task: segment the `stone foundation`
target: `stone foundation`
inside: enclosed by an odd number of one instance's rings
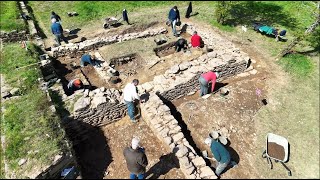
[[[158,35],[159,34],[167,33],[167,31],[165,28],[161,27],[162,28],[152,29],[137,33],[131,33],[123,35],[118,35],[107,37],[98,37],[94,39],[90,40],[88,40],[78,43],[71,43],[57,47],[52,48],[51,52],[54,57],[59,57],[64,56],[70,54],[83,54],[83,51],[86,51],[95,49],[106,45],[124,41],[140,38],[144,38]]]
[[[206,166],[206,163],[202,157],[197,155],[193,147],[189,143],[182,132],[177,120],[171,115],[169,107],[166,106],[156,94],[152,94],[149,99],[146,103],[141,104],[141,110],[143,119],[149,126],[155,134],[161,141],[165,143],[170,150],[174,152],[179,161],[181,171],[182,171],[187,179],[199,179],[203,178],[208,179],[217,179],[217,177],[213,171],[209,166]]]
[[[2,40],[2,41],[6,43],[7,42],[15,42],[24,41],[28,40],[27,33],[26,31],[19,31],[19,32],[15,30],[14,31],[8,32],[2,32],[0,33],[0,37]]]

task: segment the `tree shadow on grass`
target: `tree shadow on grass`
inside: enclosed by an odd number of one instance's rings
[[[255,2],[246,1],[242,2],[233,4],[231,10],[231,14],[232,18],[226,20],[226,25],[231,25],[235,26],[240,24],[244,24],[251,25],[253,21],[258,21],[266,25],[273,26],[271,25],[277,24],[290,28],[294,29],[297,25],[297,20],[284,12],[282,7],[278,5],[268,3],[264,2]]]

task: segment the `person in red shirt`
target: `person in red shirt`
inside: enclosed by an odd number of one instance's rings
[[[191,43],[192,47],[203,47],[203,43],[202,39],[197,33],[197,31],[194,31],[193,36],[191,38]]]
[[[219,76],[219,74],[220,73],[216,72],[209,71],[209,72],[201,74],[199,79],[200,87],[200,96],[202,96],[208,94],[209,86],[210,81],[212,83],[211,88],[211,92],[213,92],[215,86],[216,80]]]

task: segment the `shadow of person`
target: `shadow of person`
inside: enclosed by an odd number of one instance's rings
[[[222,173],[223,173],[234,167],[235,164],[232,164],[232,160],[233,161],[237,164],[239,164],[240,160],[240,156],[239,155],[230,145],[230,141],[229,140],[226,146],[225,144],[225,148],[228,150],[229,154],[230,152],[231,160],[229,164]]]
[[[154,165],[147,171],[145,175],[146,179],[156,179],[160,177],[160,176],[168,173],[171,169],[176,168],[180,168],[178,159],[175,155],[174,153],[168,153],[170,154],[163,155],[158,159],[161,160]]]
[[[77,28],[72,30],[71,29],[70,34],[74,35],[78,33],[81,29],[79,28]]]
[[[216,92],[221,88],[229,84],[227,83],[216,82],[215,85],[213,92]],[[211,87],[212,85],[210,82],[209,87],[209,93],[213,93],[211,91]]]

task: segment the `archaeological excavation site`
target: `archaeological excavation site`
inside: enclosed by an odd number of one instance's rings
[[[7,46],[5,59],[12,55],[14,70],[4,68],[5,73],[1,73],[1,99],[9,105],[1,106],[2,112],[15,114],[11,116],[5,115],[3,123],[10,132],[6,137],[1,135],[1,147],[7,147],[6,156],[1,164],[6,172],[5,178],[17,178],[22,177],[36,179],[127,179],[130,175],[123,149],[133,146],[132,139],[138,138],[148,161],[144,175],[144,179],[223,179],[270,178],[272,174],[268,158],[271,153],[279,163],[274,163],[275,169],[284,174],[275,176],[282,178],[286,175],[281,164],[289,158],[289,149],[271,141],[266,143],[269,138],[278,137],[265,133],[271,131],[277,134],[277,128],[267,126],[269,121],[277,124],[269,111],[276,112],[276,107],[281,105],[280,100],[274,100],[284,94],[278,93],[271,98],[271,90],[284,88],[288,80],[284,78],[279,80],[277,76],[285,77],[267,54],[270,47],[261,48],[251,41],[259,42],[260,35],[246,35],[247,26],[242,26],[242,31],[235,24],[234,31],[229,32],[208,20],[200,13],[187,17],[182,16],[186,8],[182,1],[177,4],[181,7],[181,24],[176,26],[178,34],[174,35],[173,27],[167,24],[167,10],[164,5],[172,8],[169,2],[153,7],[148,5],[140,7],[129,3],[133,9],[123,9],[121,2],[112,2],[121,4],[114,11],[124,13],[128,10],[130,20],[117,20],[116,16],[111,18],[100,18],[102,11],[95,10],[90,3],[83,3],[86,8],[69,10],[55,2],[42,3],[19,1],[17,10],[24,19],[24,24],[29,30],[1,34],[1,45]],[[57,132],[58,136],[43,128],[38,135],[17,136],[18,140],[13,147],[9,146],[11,132],[23,132],[22,125],[11,123],[10,118],[26,122],[27,118],[40,120],[28,122],[30,128],[41,126],[47,126]],[[138,80],[136,91],[141,100],[134,105],[136,122],[131,120],[130,111],[124,95],[125,86]],[[216,141],[230,153],[230,160],[221,174],[216,173],[221,164],[211,149]],[[216,81],[211,92],[202,96],[201,83],[202,74],[215,71]],[[55,8],[62,18],[61,22],[44,20],[42,8],[47,10],[49,5]],[[56,43],[51,24],[57,23],[64,28],[63,33],[68,42],[63,41]],[[203,46],[192,47],[191,39],[197,34],[201,36]],[[82,82],[81,88],[71,91],[70,85],[76,78]],[[208,8],[206,2],[194,2],[196,10]],[[178,43],[182,38],[187,41],[185,49],[177,50]],[[90,55],[94,60],[93,64],[82,62],[84,55]],[[20,109],[10,103],[20,98],[23,102]],[[37,58],[35,62],[27,58],[19,57],[18,53]],[[80,6],[81,2],[65,2],[71,7]],[[34,159],[41,159],[41,166],[33,166]],[[34,84],[45,96],[38,96],[39,92],[31,88]],[[22,114],[23,110],[29,111],[34,108],[32,115]],[[205,139],[215,136],[218,140],[209,142]],[[28,99],[22,99],[22,94],[29,91]],[[18,48],[21,52],[9,52],[12,47]],[[34,145],[35,141],[42,140],[48,143]],[[269,110],[257,118],[256,115],[267,108]],[[39,73],[23,72],[38,68]],[[45,122],[46,116],[57,121]],[[90,23],[80,26],[86,19],[90,19]],[[19,58],[26,59],[23,63],[15,62]],[[17,86],[8,87],[15,79]],[[33,107],[32,99],[40,106]],[[41,153],[48,154],[49,158],[45,156],[39,158]],[[7,75],[16,74],[18,78],[13,78]],[[21,144],[31,147],[20,148]],[[20,153],[12,153],[12,148]],[[34,141],[31,136],[38,136]],[[28,76],[36,79],[31,81]],[[261,173],[264,168],[269,170]],[[270,43],[275,40],[265,40]]]

